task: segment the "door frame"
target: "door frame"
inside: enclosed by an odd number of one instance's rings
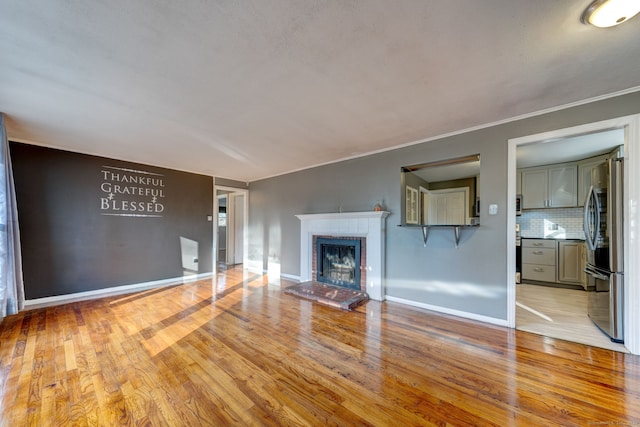
[[[242,192],[232,192],[226,194],[227,200],[227,242],[226,249],[227,265],[236,265],[244,261],[244,250],[245,244],[244,233],[244,229],[246,221],[244,216],[245,214],[245,205],[244,200],[245,194]],[[237,243],[240,238],[242,249],[243,247],[242,253],[236,258],[237,248]],[[241,228],[238,227],[237,219],[242,218]],[[242,197],[241,205],[238,204],[238,197]]]
[[[213,199],[214,203],[213,210],[214,214],[213,241],[213,255],[214,275],[217,270],[218,254],[218,203],[218,191],[221,190],[226,191],[230,194],[240,194],[244,195],[243,200],[243,209],[244,223],[242,229],[243,252],[242,259],[243,269],[247,269],[248,255],[248,206],[249,190],[233,187],[218,185],[214,184],[213,193]],[[229,198],[227,198],[227,205],[229,202]]]
[[[624,157],[625,161],[624,184],[624,263],[625,267],[624,286],[624,345],[632,354],[640,354],[640,264],[628,260],[640,260],[640,225],[637,219],[640,214],[640,114],[636,114],[537,134],[508,139],[507,162],[507,236],[507,320],[510,328],[516,327],[515,241],[515,231],[516,217],[515,204],[516,190],[515,186],[517,169],[516,164],[517,146],[534,143],[545,143],[564,138],[603,131],[624,128]]]

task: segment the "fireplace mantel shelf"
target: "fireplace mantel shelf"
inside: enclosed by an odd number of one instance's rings
[[[352,212],[330,213],[302,214],[295,215],[301,220],[311,220],[334,219],[361,218],[384,218],[391,213],[387,211],[366,211],[364,212]]]

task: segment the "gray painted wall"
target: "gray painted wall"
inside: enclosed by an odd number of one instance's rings
[[[507,221],[506,212],[507,174],[507,139],[640,113],[640,92],[630,94],[449,137],[383,153],[324,166],[250,183],[249,226],[249,259],[261,263],[266,270],[268,262],[280,262],[282,274],[299,276],[300,224],[295,214],[332,212],[369,211],[380,200],[391,214],[387,219],[386,260],[386,274],[387,294],[400,298],[503,320],[507,320]],[[482,201],[481,224],[480,228],[462,231],[460,246],[455,248],[452,231],[447,230],[432,230],[427,246],[423,246],[420,229],[400,227],[401,197],[400,170],[401,166],[452,158],[476,153],[481,155],[480,197]],[[499,204],[499,213],[493,217],[486,214],[489,203]]]
[[[181,277],[185,268],[202,273],[212,273],[212,246],[213,222],[207,221],[207,215],[212,215],[213,197],[213,177],[12,142],[11,149],[21,235],[26,299],[32,299]],[[134,184],[121,180],[136,176],[161,178],[161,185]],[[131,210],[131,202],[151,204],[151,217],[115,216],[122,214],[148,214],[139,210],[140,205],[136,205],[136,211]],[[157,204],[152,203],[152,195],[131,194],[132,188],[162,190],[156,197]],[[105,179],[105,166],[123,169],[108,169],[119,175],[116,181],[112,175]],[[111,203],[120,210],[105,209],[105,203]],[[124,192],[126,187],[129,194],[118,193],[115,184]],[[183,254],[187,259],[189,267],[183,267]],[[145,173],[133,173],[129,170],[145,171]],[[110,200],[108,192],[114,193]]]

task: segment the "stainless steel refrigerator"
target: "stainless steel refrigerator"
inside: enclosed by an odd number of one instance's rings
[[[624,284],[623,239],[623,159],[610,159],[592,171],[592,185],[586,197],[584,209],[584,228],[587,250],[587,265],[585,270],[587,274],[589,289],[593,289],[588,296],[588,315],[597,326],[615,342],[623,342],[624,327],[623,322]]]

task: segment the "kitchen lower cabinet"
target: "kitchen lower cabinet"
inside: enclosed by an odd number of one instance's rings
[[[546,282],[555,283],[556,268],[555,265],[527,264],[523,263],[522,268],[522,280],[530,280]]]
[[[584,273],[585,261],[585,252],[584,242],[576,240],[526,239],[522,240],[522,280],[528,280],[553,283],[576,284],[586,287],[586,279]]]
[[[522,280],[529,280],[549,282],[556,282],[557,258],[557,242],[553,240],[537,239],[522,239]]]
[[[585,271],[585,270],[587,263],[587,248],[585,243],[582,243],[580,247],[581,269],[581,284],[585,290],[588,290],[589,283],[588,281],[588,277]]]
[[[582,273],[584,269],[582,265],[582,247],[585,243],[574,241],[558,241],[558,281],[576,284],[582,284]]]

